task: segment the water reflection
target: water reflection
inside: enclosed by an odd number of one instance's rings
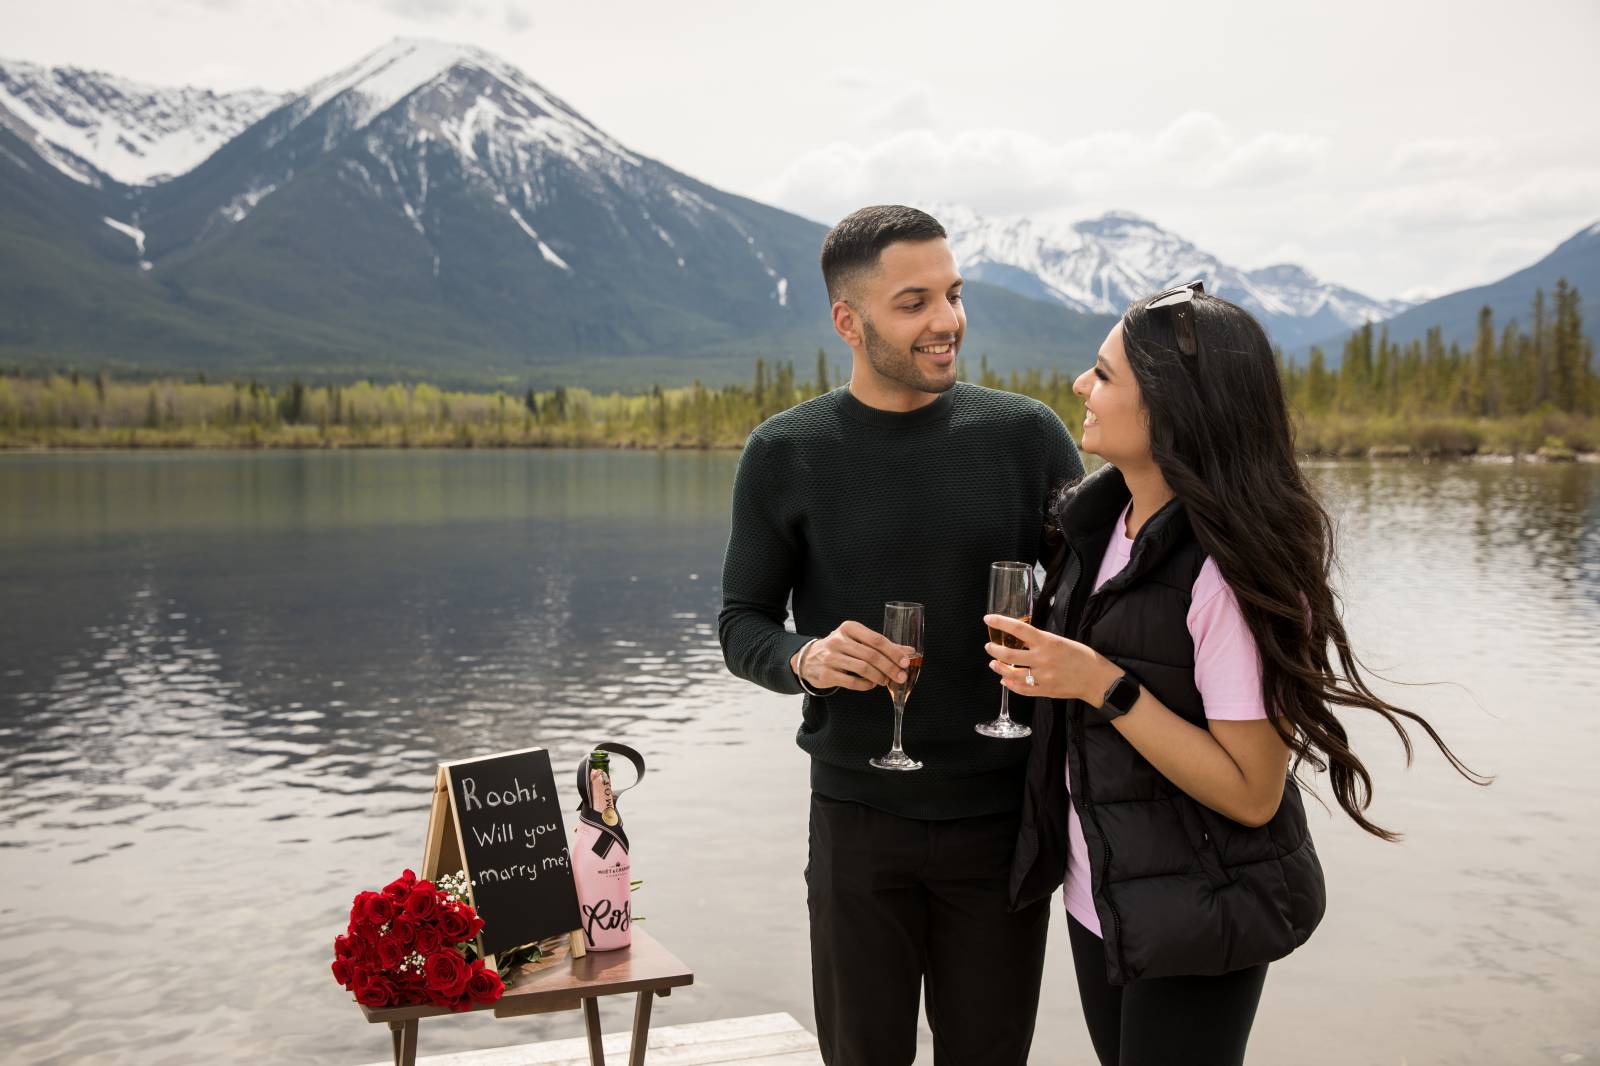
[[[437,760],[543,743],[563,766],[595,738],[624,735],[652,754],[655,792],[638,817],[654,842],[657,920],[699,944],[700,983],[673,1003],[713,1015],[809,1010],[802,904],[794,877],[803,858],[804,761],[791,749],[793,701],[768,700],[725,675],[714,632],[733,455],[427,453],[0,457],[0,877],[0,958],[13,976],[0,1042],[24,1062],[371,1061],[384,1049],[325,976],[329,942],[352,891],[419,857],[430,766]],[[1600,993],[1583,962],[1600,944],[1590,909],[1600,841],[1572,815],[1600,801],[1592,770],[1600,740],[1589,706],[1600,669],[1600,469],[1331,463],[1312,468],[1341,521],[1352,630],[1372,661],[1403,681],[1450,679],[1464,688],[1406,690],[1407,701],[1442,723],[1464,756],[1503,776],[1486,795],[1425,764],[1409,778],[1381,766],[1380,803],[1414,835],[1415,872],[1331,823],[1320,839],[1340,906],[1302,978],[1287,964],[1267,992],[1291,997],[1257,1039],[1266,1061],[1323,1062],[1290,1042],[1317,1019],[1292,1013],[1335,974],[1372,972],[1375,959],[1451,989],[1421,1000],[1366,992],[1360,1002],[1397,1025],[1480,1027],[1538,993],[1548,1010]],[[510,1033],[467,1019],[428,1037],[428,1050],[493,1045],[571,1026],[537,1020]],[[1071,1010],[1046,1009],[1040,1046],[1087,1048]],[[758,955],[729,931],[717,890],[739,898],[738,920],[768,937]],[[746,869],[707,888],[703,858],[738,846]],[[1357,722],[1356,742],[1390,755],[1393,741]],[[1493,1002],[1462,974],[1513,985]],[[1397,883],[1428,906],[1404,911],[1389,894]]]

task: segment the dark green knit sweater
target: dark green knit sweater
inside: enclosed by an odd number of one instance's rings
[[[752,433],[738,466],[718,634],[732,673],[783,694],[803,691],[787,660],[805,643],[852,619],[881,632],[885,601],[908,600],[925,604],[925,665],[905,711],[904,746],[926,768],[911,773],[873,770],[866,760],[888,750],[892,737],[892,703],[885,689],[806,698],[797,743],[812,756],[812,787],[827,797],[857,801],[906,817],[946,820],[1019,808],[1028,742],[985,738],[972,727],[997,715],[1001,690],[983,649],[989,565],[997,560],[1037,560],[1048,495],[1064,481],[1082,474],[1081,458],[1058,417],[1045,405],[1024,397],[961,383],[926,407],[906,414],[868,408],[842,387],[769,419]],[[1028,722],[1032,700],[1012,698],[1013,715]],[[797,632],[784,628],[791,600]]]

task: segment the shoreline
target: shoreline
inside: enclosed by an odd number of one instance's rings
[[[0,441],[0,456],[17,455],[120,454],[139,452],[160,453],[261,453],[355,451],[363,452],[452,451],[522,451],[526,452],[617,451],[672,453],[692,452],[717,453],[742,451],[744,442],[708,444],[678,443],[660,444],[583,442],[567,443],[472,441],[449,440],[408,443],[341,441],[308,442],[297,440],[248,443],[169,440],[149,443],[136,442],[92,441],[80,443],[21,443]],[[1541,448],[1531,452],[1482,451],[1470,452],[1432,452],[1401,446],[1376,446],[1363,450],[1320,450],[1296,452],[1298,460],[1320,462],[1439,462],[1500,464],[1531,463],[1543,465],[1600,464],[1600,451]]]

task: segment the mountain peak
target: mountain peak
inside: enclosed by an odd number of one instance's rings
[[[356,91],[369,100],[369,115],[378,114],[413,91],[459,64],[468,63],[498,72],[504,65],[491,54],[475,46],[429,39],[404,37],[395,39],[345,68],[312,84],[303,93],[309,113],[345,91]]]
[[[1313,286],[1321,284],[1320,280],[1303,267],[1296,264],[1286,263],[1278,263],[1248,271],[1249,278],[1270,284]]]
[[[68,66],[52,68],[20,61],[0,60],[0,122],[31,143],[49,163],[75,180],[92,186],[100,183],[99,173],[124,184],[140,185],[185,172],[246,127],[282,103],[284,94],[252,89],[225,93],[202,88],[157,86],[105,73]]]
[[[1081,220],[1073,225],[1081,232],[1100,234],[1112,233],[1123,230],[1132,229],[1161,230],[1160,226],[1138,213],[1123,209],[1108,210],[1097,217]]]

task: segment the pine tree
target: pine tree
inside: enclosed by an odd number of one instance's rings
[[[1549,326],[1543,287],[1536,289],[1532,315],[1532,352],[1535,369],[1535,383],[1534,406],[1538,408],[1551,400],[1551,377],[1549,361]]]
[[[1493,390],[1495,340],[1492,309],[1486,305],[1479,310],[1468,389],[1468,413],[1477,416],[1493,416],[1496,408],[1496,399]]]
[[[1554,321],[1551,335],[1552,399],[1558,409],[1569,412],[1577,411],[1582,405],[1585,390],[1579,374],[1584,342],[1581,330],[1581,312],[1578,292],[1563,278],[1558,280],[1554,296]]]

